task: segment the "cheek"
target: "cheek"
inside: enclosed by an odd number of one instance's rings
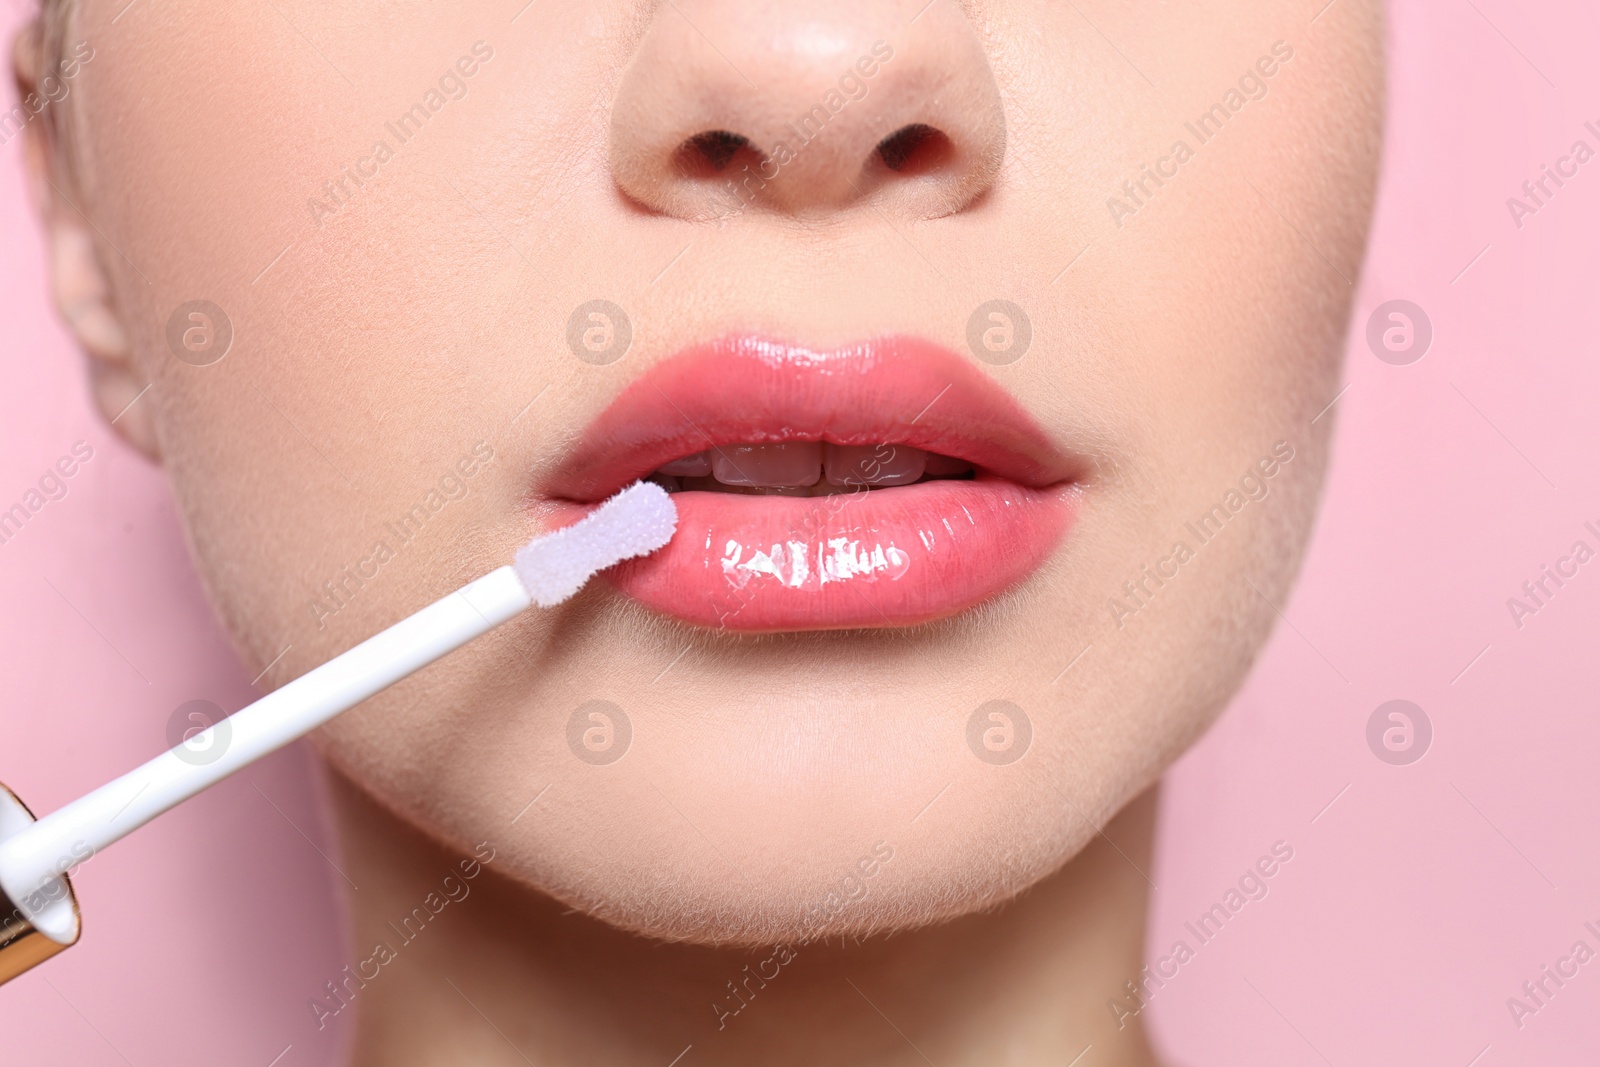
[[[123,45],[83,68],[79,82],[94,156],[118,161],[123,180],[100,196],[106,227],[129,257],[115,281],[134,347],[154,387],[148,397],[208,591],[258,671],[291,645],[274,678],[298,674],[453,586],[442,558],[498,558],[530,534],[528,518],[518,505],[534,457],[549,451],[540,431],[608,385],[574,358],[528,359],[528,337],[563,337],[567,294],[528,300],[532,267],[518,250],[529,238],[486,224],[472,203],[509,217],[518,211],[475,189],[456,197],[445,182],[466,183],[454,162],[501,123],[473,93],[430,118],[429,149],[397,141],[385,109],[327,107],[328,80],[343,81],[259,13],[191,6],[171,27],[117,25]],[[174,313],[195,299],[208,301],[231,330],[231,346],[220,360],[201,366],[174,347]],[[441,510],[426,509],[426,534],[406,539],[407,518],[480,439],[505,452]],[[373,99],[414,100],[432,85],[410,61],[380,59],[361,76]],[[396,25],[402,39],[472,42],[480,29],[458,14],[443,11]],[[537,95],[555,103],[594,87],[552,77]],[[396,153],[372,172],[373,144],[383,139]],[[490,62],[473,77],[480,85],[504,74]],[[341,208],[331,215],[310,210],[337,197]],[[539,415],[512,422],[538,396]],[[380,544],[390,557],[370,579]]]

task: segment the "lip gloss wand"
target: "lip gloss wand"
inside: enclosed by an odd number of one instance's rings
[[[6,982],[77,942],[80,931],[80,910],[65,872],[168,810],[533,606],[554,607],[575,594],[595,573],[627,559],[650,554],[667,544],[676,529],[676,508],[662,487],[641,481],[621,491],[576,523],[534,539],[516,552],[513,562],[484,575],[258,700],[186,742],[197,749],[223,748],[220,758],[199,765],[171,750],[37,820],[11,791],[0,784],[0,981]]]

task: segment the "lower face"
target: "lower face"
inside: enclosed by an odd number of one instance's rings
[[[730,942],[790,938],[875,854],[870,891],[827,920],[838,931],[913,926],[996,903],[1057,869],[1204,728],[1241,679],[1289,588],[1315,508],[1346,314],[1370,207],[1382,93],[1377,3],[1342,3],[1308,27],[1301,5],[1267,0],[1206,12],[1095,13],[1102,37],[1069,4],[996,0],[966,14],[1004,107],[1005,154],[983,198],[943,217],[922,217],[892,200],[828,206],[820,216],[760,205],[708,221],[639,207],[613,179],[613,101],[656,18],[629,1],[530,6],[513,22],[475,6],[357,3],[142,9],[84,2],[70,34],[105,42],[77,79],[73,131],[87,211],[119,250],[106,256],[202,577],[250,666],[278,685],[510,557],[518,545],[642,477],[675,491],[683,527],[668,550],[615,571],[558,610],[531,613],[340,717],[317,744],[339,770],[427,832],[465,847],[491,841],[501,871],[617,924],[661,938]],[[234,334],[225,358],[204,367],[174,357],[166,336],[175,308],[199,298],[223,308]],[[403,143],[385,126],[479,43],[473,76]],[[1225,128],[1201,141],[1186,126],[1230,93],[1242,103]]]

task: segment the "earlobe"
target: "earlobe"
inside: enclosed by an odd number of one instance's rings
[[[53,124],[43,115],[34,115],[25,125],[24,160],[46,233],[52,291],[59,315],[88,358],[92,395],[102,414],[129,444],[153,460],[160,460],[152,413],[153,405],[138,399],[149,384],[134,355],[120,318],[93,229],[68,195],[69,177],[61,166],[61,146],[53,142]],[[13,44],[13,65],[20,100],[36,93],[43,62],[43,31],[37,20],[20,30]],[[47,106],[62,107],[64,100]]]
[[[93,235],[81,216],[57,194],[45,197],[52,286],[58,312],[88,358],[92,396],[103,417],[134,447],[152,460],[160,460],[150,405],[140,398],[149,385],[134,355],[114,304]]]

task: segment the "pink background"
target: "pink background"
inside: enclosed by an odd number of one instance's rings
[[[1150,940],[1154,960],[1227,890],[1277,840],[1296,850],[1262,901],[1250,904],[1152,999],[1154,1029],[1177,1064],[1552,1066],[1590,1062],[1600,1042],[1600,960],[1589,965],[1519,1030],[1505,1004],[1530,979],[1600,922],[1600,655],[1600,564],[1588,566],[1519,631],[1505,605],[1524,583],[1600,521],[1600,358],[1600,161],[1592,162],[1519,231],[1504,201],[1580,137],[1600,148],[1582,122],[1600,123],[1600,16],[1582,0],[1401,2],[1392,5],[1391,106],[1386,165],[1371,255],[1356,307],[1333,473],[1306,572],[1255,675],[1219,725],[1169,776]],[[36,810],[48,810],[164,748],[170,712],[191,698],[238,708],[252,691],[196,588],[164,478],[113,440],[88,408],[81,364],[47,307],[38,231],[25,201],[17,141],[0,148],[0,322],[0,510],[82,439],[96,456],[0,553],[1,774]],[[305,1002],[344,964],[335,870],[308,757],[297,748],[261,763],[89,862],[77,878],[88,934],[79,947],[0,991],[1,1060],[28,1065],[322,1065],[337,1062],[344,1021],[317,1033]],[[1387,366],[1366,350],[1362,329],[1373,307],[1399,297],[1419,303],[1435,326],[1431,351],[1412,366]],[[1431,751],[1409,767],[1380,763],[1365,744],[1367,716],[1393,697],[1419,703],[1435,727]],[[5,38],[31,2],[0,0]]]

